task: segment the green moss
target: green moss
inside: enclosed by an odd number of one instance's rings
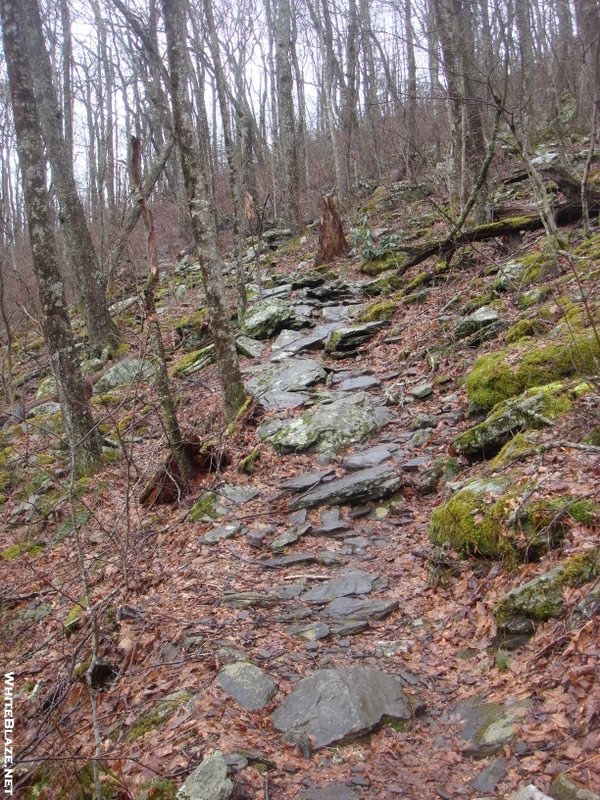
[[[0,557],[7,560],[11,560],[17,558],[26,553],[33,558],[43,551],[44,547],[40,544],[32,542],[21,542],[6,548],[0,555]]]
[[[85,607],[78,603],[71,610],[67,616],[63,624],[63,629],[66,636],[68,637],[80,628],[82,616],[85,611]]]
[[[217,503],[217,495],[213,492],[205,492],[194,505],[190,513],[190,522],[196,522],[207,518],[212,519],[216,519],[218,516]]]
[[[363,284],[363,292],[368,296],[384,295],[385,296],[389,295],[401,288],[403,282],[401,277],[394,273],[383,274],[378,278],[370,282]]]
[[[537,286],[527,291],[520,294],[518,301],[519,309],[526,310],[535,306],[545,300],[548,296],[552,294],[552,288],[546,284],[541,286]]]
[[[4,493],[8,491],[11,485],[12,477],[11,473],[4,471],[0,471],[0,492]]]
[[[56,458],[54,454],[50,453],[39,453],[36,457],[37,463],[43,466],[48,466],[53,464],[56,462]]]
[[[259,460],[261,451],[258,445],[251,453],[240,460],[238,466],[238,470],[243,473],[250,475],[254,472],[254,469],[256,461]]]
[[[512,344],[525,338],[534,337],[538,335],[546,330],[546,326],[534,319],[522,319],[510,328],[505,335],[504,339],[507,344]]]
[[[123,401],[122,395],[115,392],[109,392],[96,396],[92,398],[92,404],[95,406],[105,406],[117,404]]]
[[[391,269],[397,268],[402,262],[402,256],[398,253],[387,253],[369,260],[365,259],[359,263],[358,268],[361,273],[373,276],[376,276]]]
[[[432,515],[429,530],[429,537],[434,544],[449,543],[456,549],[475,556],[504,559],[508,563],[514,565],[516,561],[516,555],[506,528],[506,518],[511,507],[510,498],[502,494],[508,486],[508,481],[500,478],[482,482],[473,482],[458,492],[446,503],[435,510]]]
[[[539,437],[537,433],[530,431],[526,432],[519,432],[508,442],[504,445],[500,451],[491,462],[492,466],[497,467],[505,466],[517,460],[527,453],[530,453],[535,447],[536,442]]]
[[[537,283],[543,278],[556,272],[556,263],[554,254],[548,251],[544,251],[539,253],[534,253],[520,258],[519,262],[523,265],[522,282],[524,284]]]
[[[177,792],[177,788],[171,780],[163,778],[153,778],[142,783],[140,787],[140,792],[137,796],[137,800],[175,800]]]
[[[90,512],[84,508],[78,508],[75,513],[75,525],[71,513],[69,513],[61,523],[57,527],[53,535],[53,540],[56,542],[61,542],[66,538],[74,531],[76,526],[79,531],[86,525],[90,517]]]
[[[527,388],[548,383],[549,380],[558,380],[565,377],[593,375],[598,373],[600,364],[600,346],[593,335],[576,335],[566,341],[535,346],[527,350],[512,349],[500,351],[486,355],[476,361],[466,381],[467,394],[470,400],[483,408],[489,409],[502,400],[521,394]]]
[[[131,726],[124,739],[125,742],[130,742],[143,736],[147,733],[161,727],[166,721],[181,705],[189,700],[191,695],[185,692],[176,692],[177,696],[172,699],[167,699],[159,704],[156,708],[141,716]]]
[[[431,276],[426,272],[422,272],[417,275],[410,281],[406,287],[406,292],[411,292],[423,285],[429,282]]]
[[[581,440],[583,444],[587,444],[596,447],[600,447],[600,425],[594,428],[587,434]]]
[[[171,375],[176,378],[183,378],[199,371],[210,364],[214,363],[215,359],[214,345],[211,344],[199,350],[193,352],[183,357],[174,368]]]
[[[586,240],[579,245],[574,250],[574,254],[578,256],[584,256],[596,260],[600,260],[600,234],[598,234]]]
[[[362,312],[357,318],[357,322],[371,322],[383,320],[389,320],[394,314],[396,310],[396,305],[393,301],[389,300],[387,301],[381,301],[371,305]]]
[[[559,578],[559,585],[574,588],[578,588],[595,579],[600,573],[600,548],[597,547],[588,552],[576,555],[566,560],[561,566],[561,572]],[[583,513],[588,513],[585,509]]]

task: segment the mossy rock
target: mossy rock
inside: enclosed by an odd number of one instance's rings
[[[369,306],[356,317],[356,322],[371,322],[384,320],[388,320],[394,315],[397,306],[392,300],[384,300]]]
[[[42,379],[39,386],[38,390],[36,394],[36,399],[41,399],[57,393],[57,386],[55,378],[53,376],[49,376]]]
[[[542,498],[523,502],[520,489],[509,477],[503,476],[489,479],[472,481],[459,491],[446,503],[435,510],[431,518],[429,537],[434,544],[448,543],[456,549],[474,556],[502,559],[509,568],[513,568],[521,561],[533,560],[562,541],[567,530],[574,521],[589,525],[599,510],[594,502],[569,496],[557,498]]]
[[[190,513],[190,522],[194,522],[206,520],[213,520],[219,517],[220,513],[217,495],[213,492],[205,492],[193,506]]]
[[[191,316],[182,319],[175,325],[175,331],[178,339],[182,347],[186,350],[197,349],[204,341],[209,334],[207,325],[208,321],[208,314],[207,309],[203,308]]]
[[[363,293],[369,297],[373,297],[379,295],[387,296],[400,289],[403,284],[402,278],[394,272],[388,272],[371,281],[367,282],[361,285]]]
[[[555,568],[508,592],[495,606],[493,612],[496,622],[501,629],[510,631],[524,619],[540,622],[561,616],[564,604],[562,594],[565,587],[579,587],[591,581],[600,573],[600,548],[596,548],[592,551],[574,556]]]
[[[215,349],[213,344],[212,344],[185,356],[179,361],[172,371],[173,378],[183,378],[195,374],[207,366],[215,362]]]
[[[549,297],[552,293],[552,289],[548,284],[535,287],[520,294],[518,300],[519,309],[526,310],[535,306],[541,303]]]
[[[6,560],[10,560],[18,558],[23,555],[26,554],[33,558],[43,551],[44,547],[40,544],[35,542],[21,542],[6,548],[0,555],[0,557]]]
[[[82,616],[85,611],[85,607],[78,602],[71,610],[67,616],[63,624],[63,629],[66,636],[68,637],[80,628]]]
[[[553,420],[569,412],[571,403],[562,383],[557,382],[544,386],[531,388],[519,398],[498,403],[483,422],[461,433],[452,440],[452,448],[457,452],[468,457],[491,458],[517,433],[523,430],[543,427],[551,424]]]
[[[510,464],[515,461],[517,461],[526,454],[530,453],[535,449],[539,442],[540,437],[538,431],[529,431],[516,433],[514,437],[504,445],[496,456],[491,461],[492,466],[499,468]]]
[[[557,275],[558,267],[555,255],[548,250],[523,256],[519,260],[523,268],[521,280],[522,285],[537,283],[546,277]]]
[[[33,420],[29,420],[29,422],[33,427],[38,429],[43,433],[62,437],[64,434],[64,428],[62,414],[59,410],[58,412],[51,413],[37,414]]]
[[[418,288],[427,284],[431,280],[431,276],[427,272],[423,271],[416,275],[407,285],[405,289],[406,293],[412,292]]]
[[[154,778],[141,784],[139,792],[136,796],[136,800],[175,800],[178,791],[176,786],[171,780],[164,778]]]
[[[503,400],[519,395],[528,388],[541,385],[567,377],[596,375],[600,370],[600,344],[592,334],[577,334],[567,340],[537,345],[527,349],[517,346],[485,355],[476,361],[466,381],[467,394],[470,400],[483,409],[490,409]]]
[[[403,260],[402,254],[393,252],[380,255],[372,259],[364,259],[359,263],[358,268],[361,273],[373,276],[377,276],[385,272],[399,267]]]
[[[189,701],[191,694],[183,690],[171,693],[152,710],[140,716],[131,726],[124,738],[125,743],[131,742],[139,738],[149,732],[159,729],[173,714],[181,705]]]
[[[72,534],[75,529],[79,530],[83,529],[89,520],[91,515],[87,509],[83,508],[80,508],[75,510],[75,520],[73,520],[73,516],[69,513],[61,523],[56,528],[52,537],[54,542],[59,543]]]
[[[578,256],[586,257],[600,262],[600,234],[596,234],[596,235],[584,241],[574,249],[574,254]]]
[[[506,332],[504,339],[507,344],[513,344],[519,342],[524,339],[537,337],[547,330],[547,326],[543,323],[535,319],[521,319]]]
[[[11,485],[14,475],[7,471],[0,471],[0,492],[4,494],[10,489]]]

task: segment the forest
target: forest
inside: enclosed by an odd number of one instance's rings
[[[452,800],[600,800],[600,149],[600,2],[596,0],[61,0],[0,0],[2,35],[0,158],[0,659],[4,716],[2,781],[5,795],[30,800]]]

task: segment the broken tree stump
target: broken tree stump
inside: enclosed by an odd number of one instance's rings
[[[338,208],[333,196],[328,195],[323,198],[323,206],[320,224],[319,246],[314,265],[316,267],[322,264],[327,264],[332,262],[336,258],[348,255],[348,245],[344,235],[342,223]]]

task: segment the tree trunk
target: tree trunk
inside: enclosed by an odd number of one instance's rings
[[[64,425],[73,456],[75,470],[79,474],[89,474],[99,466],[101,455],[99,440],[94,426],[77,356],[66,304],[63,281],[60,272],[51,218],[45,171],[44,152],[30,69],[31,60],[27,51],[25,26],[15,0],[2,0],[2,22],[4,46],[17,139],[17,146],[22,177],[33,262],[39,290],[40,306],[40,322],[58,388]]]
[[[276,70],[277,95],[279,110],[279,137],[283,176],[282,174],[283,197],[286,221],[294,232],[300,231],[302,224],[299,205],[299,174],[293,98],[293,80],[290,60],[291,42],[291,17],[290,0],[276,0],[277,10],[275,25]]]
[[[65,238],[80,291],[83,310],[90,341],[90,350],[98,355],[106,348],[113,350],[117,343],[117,337],[111,321],[106,298],[106,283],[99,264],[75,181],[72,162],[69,157],[68,145],[62,134],[60,123],[61,112],[51,78],[51,63],[44,41],[41,20],[37,0],[24,0],[24,18],[27,22],[28,54],[45,146],[52,171],[52,178],[59,203]]]
[[[245,402],[245,392],[239,366],[219,258],[213,199],[207,174],[207,165],[202,160],[198,143],[193,133],[190,102],[187,92],[187,56],[185,30],[185,18],[180,0],[161,0],[166,33],[175,134],[180,154],[195,240],[201,254],[201,269],[215,348],[215,352],[224,401],[226,416],[231,419]]]

